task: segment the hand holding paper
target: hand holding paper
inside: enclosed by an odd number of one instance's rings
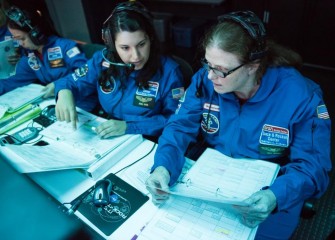
[[[169,196],[168,191],[169,193],[169,188],[168,184],[170,180],[170,176],[169,173],[165,167],[159,166],[161,167],[157,167],[147,180],[146,185],[148,190],[152,195],[152,199],[154,204],[157,205],[161,204],[167,200]]]
[[[265,190],[262,190],[255,193],[247,199],[244,201],[246,205],[247,206],[234,206],[234,207],[241,215],[241,217],[242,223],[249,227],[254,227],[258,225],[266,219],[276,207],[276,198],[273,192],[269,189]]]

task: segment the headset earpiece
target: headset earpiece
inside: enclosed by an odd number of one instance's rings
[[[257,45],[255,49],[252,50],[249,56],[249,60],[251,61],[262,58],[266,53],[266,32],[265,27],[262,21],[258,18],[256,14],[250,11],[236,11],[238,12],[234,12],[223,15],[218,17],[219,22],[222,22],[226,20],[231,20],[241,25],[249,34],[256,42]]]
[[[13,6],[9,8],[9,9],[5,11],[6,16],[12,21],[16,23],[18,26],[23,27],[27,27],[30,29],[29,33],[28,33],[31,40],[35,45],[41,45],[45,43],[47,39],[47,38],[40,30],[38,26],[32,26],[31,21],[31,19],[26,16],[22,10],[14,6]]]

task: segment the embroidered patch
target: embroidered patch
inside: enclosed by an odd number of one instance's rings
[[[67,56],[70,58],[71,58],[79,54],[80,52],[80,51],[77,46],[76,46],[72,48],[66,52]]]
[[[289,131],[288,129],[276,126],[269,125],[264,123],[260,137],[260,141],[259,139],[260,144],[275,146],[282,147],[288,147],[289,141]]]
[[[321,105],[317,107],[317,112],[318,118],[323,119],[329,119],[329,114],[325,105]]]
[[[103,60],[102,65],[103,67],[108,68],[109,68],[110,64],[108,62],[104,61]]]
[[[85,64],[84,65],[76,69],[75,70],[73,75],[72,73],[72,76],[75,81],[79,79],[78,78],[85,76],[88,71],[88,66],[89,65]]]
[[[181,99],[183,97],[185,90],[184,92],[184,87],[182,87],[178,88],[172,89],[172,95],[173,99]]]
[[[219,121],[217,117],[211,113],[208,116],[208,113],[203,113],[203,115],[201,123],[201,127],[203,131],[207,133],[212,134],[216,133],[219,129]]]
[[[51,68],[61,67],[65,65],[64,62],[62,52],[60,47],[58,45],[57,47],[49,48],[48,47],[47,52],[49,63]]]
[[[288,148],[274,146],[264,145],[260,144],[259,147],[259,151],[261,154],[272,155],[284,155],[284,152],[285,154]]]
[[[114,78],[115,77],[110,77],[110,82],[109,80],[106,84],[106,86],[102,87],[104,86],[100,86],[101,91],[105,94],[109,94],[115,91],[116,87],[116,82]]]
[[[31,68],[36,71],[40,69],[41,66],[40,65],[39,61],[35,55],[34,54],[30,54],[32,55],[29,55],[28,63]]]

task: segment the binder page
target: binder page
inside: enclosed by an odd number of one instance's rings
[[[2,111],[6,111],[11,113],[18,110],[27,105],[36,101],[40,100],[43,95],[46,94],[41,90],[45,87],[39,84],[29,84],[29,85],[17,88],[0,96],[0,104]]]
[[[22,160],[14,158],[11,159],[12,164],[20,169],[21,173],[37,172],[55,170],[87,167],[95,160],[89,155],[75,149],[71,149],[61,143],[57,142],[49,142],[49,144],[44,146],[30,145],[26,144],[22,145],[8,145],[4,147],[14,152],[19,156],[22,156]]]
[[[92,158],[101,159],[120,145],[130,138],[131,135],[124,135],[116,137],[112,137],[107,139],[102,139],[95,133],[94,128],[106,120],[86,112],[82,110],[78,110],[78,117],[77,128],[78,129],[74,130],[71,123],[57,121],[41,131],[41,134],[46,137],[54,140],[68,145],[70,148],[79,150],[86,153],[90,154]]]
[[[194,165],[181,181],[170,189],[172,194],[191,197],[224,203],[235,204],[241,205],[243,200],[247,198],[254,193],[260,190],[262,187],[271,185],[279,170],[279,165],[277,164],[260,160],[246,159],[234,159],[223,154],[216,150],[208,148],[199,158]]]
[[[153,240],[160,239],[164,240],[175,239],[202,240],[213,240],[220,239],[241,240],[239,239],[249,240],[254,239],[257,229],[258,228],[250,228],[240,223],[238,216],[234,211],[228,208],[223,208],[217,203],[199,200],[198,199],[175,196],[170,196],[166,203],[163,204],[149,223],[142,231],[137,239],[138,240]]]

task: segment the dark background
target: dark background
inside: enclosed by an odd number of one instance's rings
[[[303,58],[304,66],[301,70],[304,75],[312,79],[320,85],[324,92],[324,97],[332,122],[332,129],[334,129],[335,103],[334,99],[335,87],[335,49],[334,45],[335,29],[335,0],[282,0],[278,1],[264,0],[235,0],[215,1],[219,3],[198,3],[202,0],[179,0],[142,0],[141,2],[147,6],[149,10],[153,12],[160,32],[164,36],[161,42],[164,51],[181,57],[188,61],[196,71],[197,53],[197,42],[209,25],[216,22],[217,16],[231,11],[242,10],[252,10],[263,20],[267,28],[268,36],[280,43],[297,51]],[[293,239],[326,239],[335,227],[335,174],[333,169],[330,175],[330,184],[327,192],[322,198],[315,201],[314,208],[316,214],[311,218],[303,218],[295,234]],[[101,30],[102,24],[112,11],[116,4],[123,1],[117,0],[81,0],[84,9],[91,41],[95,43],[101,43]],[[37,7],[48,13],[47,5],[44,0],[8,0],[22,8]],[[188,47],[180,46],[180,40],[176,39],[175,32],[180,23],[189,23],[189,27],[184,28],[184,33],[192,38]],[[27,198],[32,200],[40,195],[24,195],[19,191],[13,191],[13,196],[18,204],[22,203],[22,199]],[[81,235],[83,229],[77,222],[71,229],[78,229],[72,239],[77,239],[91,238],[85,233]],[[334,131],[332,131],[332,156],[333,166],[335,165],[334,154]],[[3,189],[11,182],[6,177],[6,184],[2,184],[2,198],[4,193]],[[190,22],[200,24],[192,29]],[[27,183],[30,188],[33,183],[27,179]],[[9,170],[2,169],[1,175]],[[47,200],[45,209],[50,207]],[[7,230],[15,232],[15,225],[12,229]],[[56,218],[53,224],[58,225]],[[63,223],[69,220],[58,220]],[[37,216],[31,216],[32,220]],[[212,0],[206,2],[216,2]],[[12,208],[8,208],[9,213]],[[17,176],[12,178],[17,179]]]

